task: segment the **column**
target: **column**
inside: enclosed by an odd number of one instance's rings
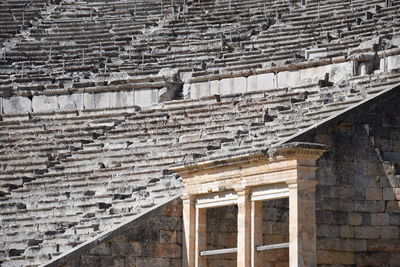
[[[305,182],[298,179],[298,183],[292,183],[288,184],[289,190],[289,267],[310,267],[317,266],[316,259],[316,230],[315,207],[315,187],[316,183],[312,181]]]
[[[244,267],[251,266],[251,206],[250,195],[248,190],[242,189],[244,190],[237,191],[238,203],[238,218],[237,225],[238,229],[237,240],[238,238],[237,247],[237,267]]]
[[[251,267],[261,267],[262,265],[262,261],[261,257],[257,255],[258,253],[256,249],[257,246],[263,245],[262,222],[263,224],[263,202],[261,201],[252,201],[251,204]]]
[[[183,256],[182,267],[195,267],[195,209],[195,205],[193,197],[186,194],[186,195],[182,196],[183,208],[183,226],[184,230],[183,235],[184,233],[183,252]]]
[[[206,209],[202,208],[203,209],[197,208],[196,209],[196,231],[195,252],[195,267],[206,267],[207,265],[207,261],[206,256],[200,256],[200,252],[206,250],[206,244],[207,240],[206,235]]]

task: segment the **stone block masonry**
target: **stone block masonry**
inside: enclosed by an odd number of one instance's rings
[[[400,250],[398,244],[400,230],[399,215],[400,207],[396,193],[400,185],[397,178],[399,174],[396,167],[398,163],[395,157],[390,156],[400,152],[399,147],[395,144],[400,138],[400,116],[398,115],[399,99],[397,94],[366,108],[353,110],[352,115],[341,116],[329,124],[322,125],[306,137],[300,139],[305,141],[329,144],[331,150],[318,160],[316,199],[317,227],[317,256],[318,266],[399,266],[400,258]]]
[[[107,267],[111,266],[128,267],[141,267],[145,266],[170,267],[175,267],[182,266],[182,204],[178,197],[175,199],[157,206],[147,213],[117,228],[98,237],[94,240],[83,244],[60,259],[56,259],[44,266],[52,267],[54,266],[73,267],[86,266]]]

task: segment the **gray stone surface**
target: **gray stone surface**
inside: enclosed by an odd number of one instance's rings
[[[81,94],[72,94],[70,95],[62,95],[58,96],[58,105],[60,109],[65,110],[82,110],[84,106],[83,97],[83,95]]]
[[[119,107],[134,106],[135,104],[134,91],[130,91],[132,92],[115,92],[110,94],[109,97],[109,106],[110,108]]]
[[[59,108],[57,98],[57,96],[34,96],[32,99],[32,111],[35,112],[47,112],[51,111],[56,110]]]
[[[21,113],[32,112],[32,102],[29,98],[25,97],[21,97],[15,96],[14,97],[8,98],[4,98],[2,99],[3,111],[5,114],[14,114]]]
[[[139,90],[135,90],[135,105],[142,106],[150,106],[154,103],[157,103],[158,101],[158,90],[154,89],[137,89]]]

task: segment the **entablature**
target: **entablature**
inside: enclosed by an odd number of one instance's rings
[[[313,178],[316,167],[316,161],[327,149],[325,145],[306,143],[292,143],[282,145],[270,151],[244,155],[240,157],[230,158],[225,158],[220,160],[199,162],[200,163],[184,166],[178,166],[172,169],[182,177],[186,194],[191,195],[198,195],[229,191],[237,191],[243,188],[284,183],[289,184],[298,183],[302,184],[310,179],[308,173],[312,173]]]

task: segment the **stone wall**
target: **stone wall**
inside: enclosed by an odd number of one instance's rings
[[[254,73],[244,74],[220,75],[220,77],[210,77],[210,81],[204,80],[204,77],[194,79],[193,83],[188,83],[184,85],[183,94],[188,98],[196,99],[203,97],[217,94],[222,95],[241,93],[264,90],[296,86],[308,84],[317,84],[320,80],[324,80],[327,73],[329,76],[329,80],[333,82],[337,82],[351,78],[353,75],[353,62],[349,61],[332,64],[327,64],[320,66],[313,66],[311,62],[309,66],[301,69],[298,67],[288,70],[277,71],[267,70],[261,70]],[[231,77],[223,77],[225,76],[233,76]]]
[[[262,228],[263,234],[263,245],[269,245],[289,242],[289,198],[285,199],[281,199],[268,201],[263,201],[263,224]],[[262,258],[262,261],[269,264],[268,266],[275,266],[284,267],[288,266],[289,260],[289,248],[283,248],[281,249],[267,250],[258,252],[257,256]]]
[[[352,110],[352,114],[345,114],[336,119],[334,124],[321,126],[313,133],[301,139],[330,145],[330,151],[319,160],[317,176],[319,180],[316,193],[317,245],[317,254],[319,266],[398,266],[400,261],[400,228],[400,179],[398,167],[400,163],[400,117],[398,109],[400,103],[398,94],[371,105],[367,108],[357,108]]]
[[[84,244],[60,259],[54,260],[45,266],[56,266],[71,267],[86,266],[107,267],[111,266],[130,267],[140,266],[177,267],[182,265],[182,208],[181,201],[177,198],[167,203],[157,207],[149,212],[113,231],[99,237],[93,242]]]
[[[217,94],[222,95],[232,94],[297,86],[304,85],[316,84],[320,81],[329,78],[329,82],[338,83],[344,82],[356,76],[387,72],[397,70],[399,66],[400,55],[388,55],[380,52],[378,62],[374,62],[372,59],[365,61],[352,60],[339,57],[329,63],[325,63],[322,61],[318,63],[312,62],[307,66],[289,66],[284,70],[275,69],[250,71],[245,71],[242,73],[233,73],[229,74],[213,75],[206,77],[193,78],[190,82],[184,85],[183,93],[186,98],[196,99]],[[360,65],[364,64],[367,68],[366,72],[361,70]]]
[[[207,209],[207,249],[214,250],[212,249],[237,248],[237,212],[238,214],[237,206],[226,206],[217,208]],[[223,254],[219,255],[207,256],[207,262],[209,267],[221,267],[236,266],[237,260],[236,253],[232,253],[228,254]]]
[[[159,103],[161,93],[167,90],[165,89],[150,88],[145,89],[126,91],[91,93],[79,93],[60,95],[38,95],[27,97],[29,96],[14,96],[7,98],[0,98],[0,114],[18,114],[30,112],[51,112],[57,110],[79,110],[96,109],[119,108],[136,106],[147,107]]]

